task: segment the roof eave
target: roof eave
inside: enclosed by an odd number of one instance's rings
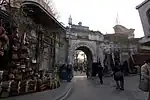
[[[55,23],[60,26],[60,28],[64,31],[66,31],[66,29],[55,17],[44,8],[45,7],[39,6],[41,5],[36,2],[32,1],[29,2],[37,4],[38,7],[42,9],[40,10],[43,10]],[[22,4],[22,5],[27,4],[28,4],[27,1],[23,1]]]
[[[146,0],[144,1],[140,4],[137,6],[136,5],[136,9],[138,9],[148,2],[150,1],[150,0]]]
[[[57,20],[54,16],[50,14],[50,17],[62,28],[65,32],[66,30],[66,28]]]

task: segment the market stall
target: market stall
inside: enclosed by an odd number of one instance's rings
[[[60,86],[58,74],[58,69],[55,65],[55,47],[57,41],[56,39],[58,35],[59,32],[65,32],[65,31],[61,25],[52,15],[48,14],[45,13],[39,6],[32,4],[26,2],[21,8],[17,8],[11,7],[5,3],[5,5],[0,4],[4,7],[6,7],[5,11],[2,9],[0,9],[0,17],[1,21],[0,26],[0,65],[3,65],[0,69],[0,97],[6,97],[29,93],[34,92],[41,91],[49,89],[54,89]],[[42,16],[37,17],[37,14]],[[36,11],[34,12],[31,11]]]

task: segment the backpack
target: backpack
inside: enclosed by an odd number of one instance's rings
[[[115,76],[118,78],[123,77],[123,72],[121,70],[120,66],[117,66],[118,71],[116,73],[115,71]]]

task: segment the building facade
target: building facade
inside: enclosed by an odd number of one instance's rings
[[[66,57],[65,50],[66,42],[66,30],[54,17],[49,10],[50,10],[49,6],[42,0],[2,0],[5,2],[0,2],[0,20],[1,18],[0,25],[0,66],[1,64],[0,73],[0,77],[1,91],[0,98],[3,97],[15,96],[28,93],[35,92],[43,91],[47,89],[52,89],[56,88],[60,86],[58,72],[58,67],[55,65],[61,63],[60,60],[64,61],[66,60],[61,60]],[[61,51],[64,55],[60,56],[59,55]],[[19,1],[16,5],[15,1]]]
[[[104,37],[105,41],[104,42],[104,46],[105,58],[104,63],[108,68],[108,70],[111,70],[111,67],[117,63],[119,63],[123,65],[125,61],[130,62],[128,61],[130,57],[138,52],[138,45],[139,47],[138,43],[139,39],[135,38],[134,37],[134,29],[128,29],[125,27],[121,25],[117,25],[113,27],[115,33],[111,34],[105,34]]]
[[[138,7],[137,5],[136,8],[138,10],[142,25],[144,33],[144,37],[141,37],[143,38],[139,41],[141,45],[139,51],[139,57],[136,58],[138,58],[136,62],[138,62],[136,63],[140,62],[142,63],[139,63],[139,65],[143,64],[145,60],[150,59],[150,48],[149,50],[150,46],[150,8],[149,4],[150,6],[150,1],[148,0],[143,1],[140,5],[139,3]],[[142,60],[142,62],[140,61]]]
[[[143,1],[140,5],[139,5],[135,8],[138,10],[140,17],[143,28],[144,34],[145,35],[141,41],[140,39],[140,43],[144,45],[148,45],[149,47],[150,43],[150,5],[149,7],[150,1],[148,0]]]
[[[78,24],[79,25],[72,24],[72,19],[70,19],[69,27],[67,27],[67,32],[66,36],[68,40],[69,45],[68,48],[68,63],[72,64],[76,62],[74,62],[75,52],[77,50],[81,50],[86,54],[88,62],[90,63],[88,64],[91,69],[92,63],[96,63],[96,62],[100,61],[103,67],[103,62],[104,58],[103,51],[102,43],[104,40],[103,34],[101,32],[97,31],[93,31],[88,28],[90,27],[85,26],[84,27],[80,21]]]

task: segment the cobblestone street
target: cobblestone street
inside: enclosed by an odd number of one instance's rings
[[[68,98],[66,99],[69,100],[145,100],[145,99],[147,95],[148,94],[144,93],[138,89],[139,77],[140,76],[135,76],[125,77],[125,89],[124,91],[120,91],[115,89],[115,84],[113,80],[113,78],[109,78],[105,77],[104,80],[104,85],[100,85],[98,81],[98,79],[91,79],[87,80],[86,77],[81,76],[83,77],[76,76],[73,81],[73,88],[72,92]]]

